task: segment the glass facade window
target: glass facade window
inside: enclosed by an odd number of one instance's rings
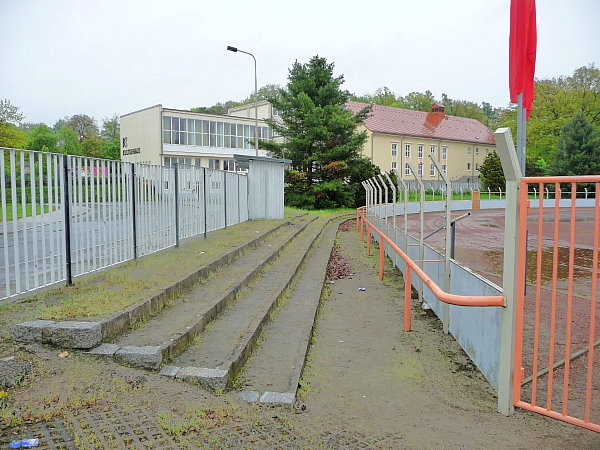
[[[419,176],[423,176],[423,164],[421,161],[418,165],[418,174]]]
[[[467,164],[467,171],[471,171],[471,164],[469,161]]]
[[[209,159],[209,168],[211,169],[215,169],[219,170],[220,168],[220,160],[218,159]]]
[[[254,149],[255,126],[221,121],[214,121],[198,119],[191,119],[172,116],[163,116],[162,122],[163,134],[163,143],[179,145],[190,145],[208,147],[239,149]],[[258,137],[262,140],[271,140],[273,135],[270,127],[258,126]]]

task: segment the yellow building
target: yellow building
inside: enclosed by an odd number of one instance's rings
[[[428,155],[433,156],[440,167],[453,182],[463,183],[468,186],[476,187],[478,183],[479,169],[486,156],[496,148],[492,131],[477,120],[466,118],[446,115],[443,106],[437,103],[432,106],[431,113],[377,105],[373,105],[371,114],[364,123],[368,138],[363,149],[363,155],[368,158],[383,171],[395,170],[403,179],[414,180],[409,165],[426,181],[437,181],[441,179]],[[369,104],[349,101],[346,106],[355,113]]]

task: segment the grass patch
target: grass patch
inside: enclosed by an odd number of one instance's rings
[[[322,217],[327,217],[345,213],[355,213],[357,209],[351,208],[328,209],[320,210],[315,210],[301,209],[293,207],[289,207],[285,206],[285,217],[292,216],[305,213]]]
[[[14,217],[13,212],[13,204],[7,202],[6,207],[6,221],[12,221]],[[39,215],[43,213],[47,213],[49,210],[49,205],[40,206],[42,205],[36,205],[36,215]],[[31,217],[33,214],[33,208],[32,204],[25,204],[25,217]],[[17,214],[17,219],[23,218],[23,204],[16,204]],[[0,208],[0,221],[4,219],[2,208]]]

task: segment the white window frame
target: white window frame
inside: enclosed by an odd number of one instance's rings
[[[406,175],[410,175],[410,168],[408,163],[405,164],[404,174]]]
[[[418,176],[422,177],[423,175],[423,166],[424,166],[422,162],[421,161],[418,165],[418,172],[417,170]]]
[[[435,177],[435,166],[432,162],[430,165],[430,169],[429,173],[430,177]]]
[[[475,150],[475,155],[479,155],[479,147],[476,147]]]
[[[394,170],[398,169],[397,168],[397,163],[396,161],[392,161],[391,165],[391,169]]]
[[[471,169],[471,162],[467,162],[467,171],[469,171],[470,173]]]
[[[396,157],[397,155],[397,148],[398,144],[393,142],[392,144],[391,142],[391,155],[392,157]]]
[[[447,174],[447,165],[445,164],[442,165],[442,170],[444,174]]]
[[[418,158],[423,158],[424,149],[424,145],[423,144],[419,144],[418,147]]]
[[[442,149],[442,160],[447,160],[447,156],[448,148],[447,146],[443,146]]]
[[[434,155],[436,151],[436,146],[434,145],[430,145],[430,154]]]
[[[411,145],[412,144],[408,143],[406,144],[405,145],[405,157],[410,158],[411,154]]]
[[[471,155],[472,153],[472,147],[470,146],[468,146],[467,151],[467,155]]]

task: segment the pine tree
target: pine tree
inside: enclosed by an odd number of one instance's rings
[[[290,183],[286,192],[286,202],[292,206],[318,209],[355,206],[364,201],[364,193],[360,182],[379,171],[372,163],[359,155],[366,140],[366,133],[357,129],[371,110],[367,107],[355,115],[344,106],[351,94],[340,88],[344,81],[343,76],[333,77],[334,64],[328,64],[325,58],[315,56],[306,65],[295,62],[289,72],[287,87],[268,98],[274,107],[282,111],[279,121],[270,121],[270,126],[285,139],[283,144],[263,142],[262,146],[278,156],[292,160],[292,167],[296,172],[293,179],[301,179],[303,183]]]
[[[589,122],[584,113],[580,111],[562,128],[557,149],[551,169],[552,175],[578,176],[577,175],[600,175],[600,132]]]
[[[497,191],[500,190],[505,191],[506,183],[502,167],[500,158],[495,151],[486,156],[486,157],[480,168],[480,177],[483,189],[485,190],[489,189],[493,191]]]

